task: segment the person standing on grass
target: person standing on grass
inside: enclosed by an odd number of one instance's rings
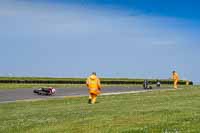
[[[86,83],[86,84],[88,88],[89,94],[89,98],[88,102],[89,104],[93,104],[96,103],[96,99],[98,95],[99,95],[101,90],[101,86],[100,79],[96,76],[96,72],[94,72],[87,78]]]
[[[178,73],[175,71],[173,71],[172,74],[172,78],[174,82],[174,89],[177,89],[178,88],[177,84],[178,86],[179,77]]]

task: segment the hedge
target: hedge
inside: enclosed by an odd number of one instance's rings
[[[8,83],[31,84],[85,84],[86,79],[84,78],[57,78],[39,77],[0,77],[0,83]],[[119,78],[102,78],[101,81],[102,84],[143,84],[144,79],[137,79]],[[173,84],[173,82],[172,80],[162,79],[158,81],[162,84]],[[189,82],[189,85],[193,85],[193,82],[191,81],[181,80],[180,79],[179,84],[184,85],[186,85],[187,82]],[[158,79],[150,79],[148,80],[150,84],[156,84],[157,80]]]

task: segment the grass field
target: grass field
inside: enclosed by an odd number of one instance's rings
[[[20,84],[10,83],[12,84],[4,83],[0,83],[0,90],[4,90],[17,89],[32,89],[44,87],[48,87],[50,86],[56,88],[79,88],[86,87],[86,85],[84,84]],[[110,85],[102,84],[103,89],[104,88],[109,87],[117,87],[115,86],[122,87],[142,87],[142,85],[140,84],[114,84]],[[173,86],[171,85],[162,85],[162,87],[167,87],[169,88]],[[155,84],[151,85],[151,86],[155,87],[156,85]],[[179,86],[183,87],[186,85],[181,85]]]
[[[66,84],[85,84],[86,78],[65,78],[47,77],[0,77],[0,85],[3,84],[61,84],[59,85]],[[144,80],[145,79],[141,79],[125,78],[101,78],[101,83],[104,84],[110,85],[117,84],[127,84],[131,85],[135,84],[142,84]],[[160,83],[163,84],[170,85],[168,84],[173,84],[173,81],[170,79],[159,79]],[[187,83],[191,85],[194,83],[191,81],[181,80],[180,79],[179,84],[184,85]],[[157,80],[158,79],[148,79],[149,82],[155,84],[156,84]]]
[[[61,80],[70,81],[75,81],[73,80],[78,81],[84,81],[87,79],[85,78],[66,78],[50,77],[0,77],[0,80],[38,80],[42,81],[46,80],[53,81]],[[116,81],[116,80],[119,81],[117,80],[126,81],[134,81],[132,80],[137,81],[142,81],[145,79],[140,79],[124,78],[101,78],[101,80]],[[155,79],[151,79],[149,80],[153,80]]]
[[[102,96],[98,97],[98,103],[94,105],[87,105],[87,97],[79,97],[39,101],[31,101],[2,104],[0,104],[0,132],[5,133],[19,133],[23,132],[32,133],[53,133],[57,132],[64,133],[62,132],[71,133],[130,133],[134,132],[149,133],[155,133],[159,132],[168,133],[180,133],[185,132],[192,133],[196,133],[200,132],[200,86],[193,86],[193,87],[177,90],[165,90],[134,94],[130,94],[106,96]]]
[[[0,90],[16,89],[20,88],[23,89],[33,89],[43,87],[48,87],[50,86],[56,88],[76,88],[85,87],[85,85],[83,84],[16,84],[12,83],[12,84],[5,83],[1,83],[0,86]]]
[[[0,77],[0,90],[14,89],[21,88],[29,89],[33,89],[37,88],[50,86],[56,88],[76,88],[85,87],[85,82],[86,78],[66,78],[40,77]],[[132,87],[138,86],[142,86],[143,80],[145,79],[138,79],[120,78],[101,78],[102,83],[103,87],[112,86]],[[162,86],[166,87],[173,86],[168,83],[173,81],[168,79],[163,79],[159,81],[164,83],[162,83]],[[149,79],[149,81],[155,85],[156,81],[156,79]],[[178,83],[184,85],[186,84],[186,81],[182,80]]]

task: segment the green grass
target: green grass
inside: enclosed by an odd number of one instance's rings
[[[67,80],[74,81],[84,81],[87,79],[85,78],[66,78],[62,77],[64,78],[54,77],[0,77],[0,80],[42,80],[40,81],[46,80],[51,81],[64,80],[69,81]],[[102,80],[115,81],[117,80],[118,82],[118,80],[123,81],[131,81],[133,80],[138,81],[142,81],[145,79],[140,79],[124,78],[101,78]]]
[[[36,81],[39,82],[39,81],[48,82],[55,82],[53,83],[61,81],[64,82],[74,82],[72,81],[81,82],[85,82],[86,78],[65,78],[49,77],[0,77],[0,82],[4,81],[5,84],[5,80],[10,83],[12,80],[12,83],[19,83],[17,82],[26,83],[28,81],[29,81],[28,83]],[[143,79],[126,78],[105,78],[101,77],[101,81],[104,82],[106,82],[110,84],[113,82],[130,82],[142,83],[145,80]],[[161,83],[170,84],[168,83],[173,81],[171,79],[159,79]],[[156,79],[147,79],[152,82],[156,82],[158,80]],[[180,80],[179,83],[185,84],[187,82],[184,80]]]
[[[60,80],[85,80],[85,78],[64,78],[50,77],[0,77],[0,80],[48,80],[52,81],[53,79],[53,81]]]
[[[86,87],[86,85],[84,84],[23,84],[9,83],[11,84],[5,83],[0,83],[0,90],[4,90],[19,89],[17,88],[24,89],[33,89],[42,87],[46,87],[50,86],[56,88],[79,88]],[[122,87],[142,87],[142,85],[140,84],[119,84],[115,85],[115,84],[110,85],[102,84],[103,89],[104,88],[109,87],[117,87],[115,86]],[[162,87],[172,87],[172,85],[162,85]],[[154,87],[155,87],[155,85],[151,85]]]
[[[200,86],[193,86],[193,87],[177,90],[166,90],[135,94],[130,94],[106,96],[102,96],[98,97],[98,103],[94,105],[87,105],[87,97],[82,97],[59,99],[39,101],[19,102],[14,103],[0,104],[0,132],[5,133],[46,133],[64,132],[68,133],[130,133],[134,132],[149,133],[156,132],[171,133],[180,133],[185,132],[192,133],[196,133],[200,132]]]
[[[17,89],[19,88],[24,89],[31,89],[43,87],[50,86],[56,88],[79,88],[86,87],[86,85],[84,84],[20,84],[10,83],[12,84],[5,83],[7,84],[3,83],[0,83],[0,90],[4,90]],[[103,84],[103,86],[102,84],[103,88],[108,87],[117,87],[115,86],[122,87],[139,87],[139,86],[141,87],[142,85],[129,85],[123,84],[119,85],[121,84],[115,85],[107,85]]]
[[[19,88],[31,89],[49,86],[56,88],[76,88],[85,87],[85,84],[86,78],[64,78],[46,77],[0,77],[0,90],[16,89]],[[103,85],[103,87],[112,86],[132,87],[138,86],[142,86],[143,80],[145,79],[138,79],[120,78],[101,78],[101,82]],[[171,86],[170,83],[172,83],[172,80],[162,79],[164,80],[160,80],[161,84],[165,87],[167,86]],[[155,85],[156,81],[156,79],[149,79],[149,81]],[[185,85],[186,83],[187,82],[182,80],[178,83]]]
[[[5,90],[16,89],[20,88],[21,89],[33,89],[43,87],[48,87],[50,86],[56,88],[76,88],[85,87],[85,85],[83,84],[20,84],[10,83],[12,84],[4,83],[0,83],[0,90]]]

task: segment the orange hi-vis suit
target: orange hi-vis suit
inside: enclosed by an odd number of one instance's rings
[[[92,75],[88,77],[86,82],[87,88],[88,86],[89,96],[89,101],[90,99],[92,104],[94,104],[96,101],[96,97],[100,94],[101,86],[99,78],[95,75]]]
[[[178,88],[177,85],[179,80],[179,76],[175,71],[172,76],[172,78],[174,81],[174,88],[177,89]]]

